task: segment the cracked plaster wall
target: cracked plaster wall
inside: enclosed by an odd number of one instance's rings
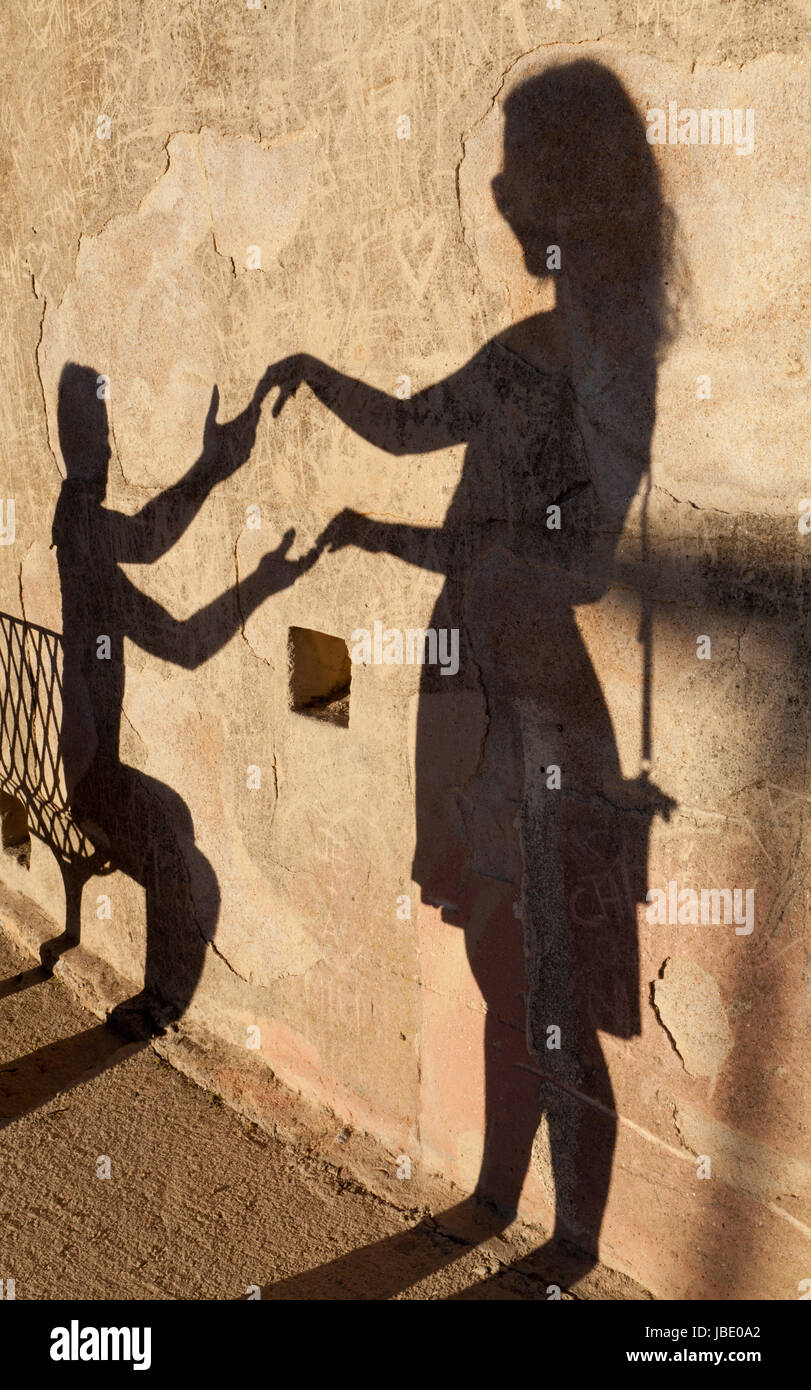
[[[621,1124],[603,1236],[603,1256],[663,1296],[790,1297],[808,1270],[807,1130],[802,1107],[802,933],[808,905],[807,650],[808,544],[797,528],[797,502],[811,490],[802,463],[807,362],[798,279],[804,207],[799,188],[804,39],[800,7],[778,0],[663,3],[420,3],[392,12],[371,3],[266,7],[34,4],[12,12],[3,101],[3,188],[10,229],[3,245],[2,496],[16,498],[16,540],[0,551],[0,608],[60,632],[59,585],[49,532],[62,475],[54,403],[62,363],[76,360],[109,376],[113,449],[108,504],[131,514],[194,462],[214,382],[227,420],[243,409],[267,363],[302,348],[392,393],[402,372],[420,389],[466,361],[485,340],[541,303],[488,191],[504,138],[500,99],[520,77],[573,56],[591,56],[616,72],[639,106],[754,107],[756,151],[656,149],[666,197],[677,217],[686,293],[679,335],[659,374],[647,561],[641,558],[639,507],[631,508],[611,590],[577,619],[613,718],[624,775],[639,771],[640,590],[653,610],[654,779],[679,805],[669,824],[655,822],[648,881],[758,887],[755,933],[738,939],[729,927],[652,926],[639,914],[642,1037],[604,1039]],[[355,671],[348,732],[290,714],[287,687],[287,630],[292,624],[346,636],[369,615],[399,627],[428,622],[439,580],[385,555],[325,556],[295,587],[269,600],[207,665],[189,672],[127,647],[122,758],[180,793],[221,888],[220,921],[188,1019],[237,1047],[258,1021],[263,1061],[281,1078],[430,1170],[471,1185],[482,1149],[481,1002],[457,931],[424,905],[409,878],[414,831],[413,750],[417,673],[404,666]],[[393,460],[357,438],[303,390],[277,421],[266,405],[251,461],[211,498],[183,539],[157,565],[128,567],[129,579],[182,619],[232,585],[293,525],[299,554],[344,505],[426,526],[441,523],[459,476],[463,449]],[[113,922],[97,921],[92,883],[85,897],[82,944],[132,982],[144,968],[143,894],[121,874],[101,885],[114,898]],[[48,850],[35,845],[30,871],[3,861],[3,878],[59,918],[62,886]],[[553,1192],[541,1133],[525,1213],[548,1219]],[[714,1181],[696,1180],[696,1154],[714,1153]],[[712,661],[695,660],[699,633],[713,634]],[[711,375],[712,399],[695,401],[699,374]],[[397,898],[412,894],[413,920],[397,919]],[[411,114],[412,140],[395,138],[399,114]],[[110,141],[96,139],[99,113],[111,116]],[[246,789],[247,766],[262,768],[261,789]],[[261,269],[246,269],[248,246],[261,247]],[[246,526],[248,507],[260,506],[262,529]]]

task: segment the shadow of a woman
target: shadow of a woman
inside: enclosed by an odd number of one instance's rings
[[[608,708],[576,618],[576,610],[604,598],[611,584],[617,543],[649,463],[658,360],[668,337],[669,222],[643,120],[615,74],[585,59],[548,69],[521,82],[506,98],[503,171],[492,183],[496,204],[520,242],[529,274],[544,278],[559,246],[555,309],[532,315],[493,338],[457,372],[406,400],[395,399],[304,354],[274,364],[267,376],[280,387],[274,415],[302,382],[352,430],[389,454],[408,457],[467,442],[463,471],[442,529],[386,523],[348,509],[331,521],[319,544],[384,552],[445,575],[430,626],[460,631],[460,670],[452,678],[430,664],[422,670],[416,753],[416,848],[413,871],[423,899],[464,930],[471,969],[486,1002],[485,1049],[486,1132],[481,1168],[473,1197],[436,1219],[477,1242],[505,1228],[516,1211],[543,1114],[548,1124],[547,1172],[555,1184],[555,1231],[546,1253],[568,1242],[570,1281],[595,1263],[617,1132],[614,1096],[597,1029],[628,1039],[640,1033],[636,904],[645,901],[648,835],[653,815],[668,808],[647,774],[624,780]],[[323,1271],[322,1288],[366,1255],[357,1250]],[[288,1297],[293,1280],[266,1295]],[[426,1241],[426,1271],[435,1255]]]

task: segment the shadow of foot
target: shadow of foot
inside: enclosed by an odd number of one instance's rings
[[[44,942],[40,946],[39,954],[42,968],[49,976],[53,974],[56,963],[64,953],[78,945],[79,938],[66,930],[58,936]]]
[[[146,1042],[153,1038],[165,1035],[168,1025],[176,1015],[174,1011],[170,1009],[151,992],[145,990],[113,1008],[107,1018],[107,1026],[119,1037],[129,1041]]]
[[[530,1254],[514,1261],[512,1264],[454,1296],[451,1301],[466,1300],[486,1300],[501,1297],[521,1297],[547,1300],[556,1296],[556,1292],[569,1291],[599,1264],[597,1258],[563,1238],[552,1238]]]

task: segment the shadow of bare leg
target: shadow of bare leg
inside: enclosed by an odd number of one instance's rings
[[[143,1040],[162,1035],[183,1017],[199,983],[208,944],[214,937],[221,898],[214,870],[194,842],[194,827],[188,807],[170,787],[124,766],[118,770],[118,794],[116,802],[116,863],[144,888],[146,897],[146,958],[143,990],[114,1008],[107,1019],[110,1027],[126,1038]]]

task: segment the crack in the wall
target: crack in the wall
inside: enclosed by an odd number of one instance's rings
[[[730,512],[720,508],[704,504],[697,504],[690,499],[677,497],[661,484],[655,483],[651,485],[653,491],[661,492],[671,499],[676,505],[687,506],[698,512],[712,512],[722,515],[732,517],[736,520],[743,519],[747,514],[739,512]],[[757,514],[749,514],[754,516]]]
[[[195,157],[202,175],[206,196],[206,203],[210,225],[212,243],[215,254],[230,265],[233,279],[236,279],[236,266],[233,258],[220,250],[217,241],[210,184],[205,161],[202,152],[202,136],[206,127],[202,126],[198,132],[198,142],[195,148]]]
[[[239,619],[240,633],[249,650],[254,657],[262,662],[271,670],[275,670],[273,663],[268,657],[264,656],[253,647],[247,632],[247,620],[243,611],[240,599],[240,578],[238,554],[239,542],[244,533],[244,529],[238,533],[234,543],[233,551],[235,578],[235,598]]]
[[[43,341],[45,318],[47,307],[47,296],[43,294],[42,299],[42,308],[39,325],[39,336],[34,351],[34,363],[41,396],[46,438],[49,452],[52,458],[58,477],[62,481],[62,473],[51,441],[50,430],[48,424],[48,415],[45,388],[42,378],[40,356]],[[35,299],[40,303],[40,297],[37,292],[35,278],[32,273],[32,287]]]
[[[124,702],[122,700],[121,707],[121,713],[122,717],[126,722],[144,749],[147,749],[147,744],[131,720],[124,706]]]
[[[689,1143],[683,1134],[680,1122],[678,1104],[674,1100],[671,1105],[673,1124],[679,1139],[686,1151],[695,1158],[697,1155],[696,1151]]]
[[[272,750],[272,761],[271,765],[272,769],[274,786],[274,801],[267,827],[269,835],[273,825],[278,807],[279,797],[279,784],[277,758],[275,744]]]
[[[664,1031],[684,1070],[686,1070],[686,1065],[675,1038],[668,1028],[661,1015],[655,996],[655,990],[656,980],[650,982],[649,991],[649,1001],[658,1022]],[[663,980],[666,968],[670,960],[670,956],[663,961],[656,979]]]
[[[19,563],[18,570],[18,590],[21,614],[24,622],[26,619],[23,585],[23,569],[25,557],[31,550],[33,542],[28,547],[23,557]]]
[[[473,243],[467,239],[464,215],[462,210],[460,192],[460,171],[466,155],[467,142],[474,137],[492,113],[501,95],[510,76],[516,67],[526,60],[546,49],[574,48],[583,45],[596,45],[615,36],[616,31],[591,37],[585,37],[581,39],[554,39],[548,40],[521,51],[511,60],[502,72],[496,89],[484,113],[459,136],[462,152],[456,167],[455,183],[457,204],[464,239],[470,250],[474,250]],[[644,48],[632,51],[645,52]]]
[[[204,939],[211,948],[213,952],[226,966],[230,972],[244,983],[250,983],[245,976],[240,973],[231,963],[217,945],[215,937],[207,938],[204,935]],[[200,930],[199,920],[197,923],[198,930]]]

